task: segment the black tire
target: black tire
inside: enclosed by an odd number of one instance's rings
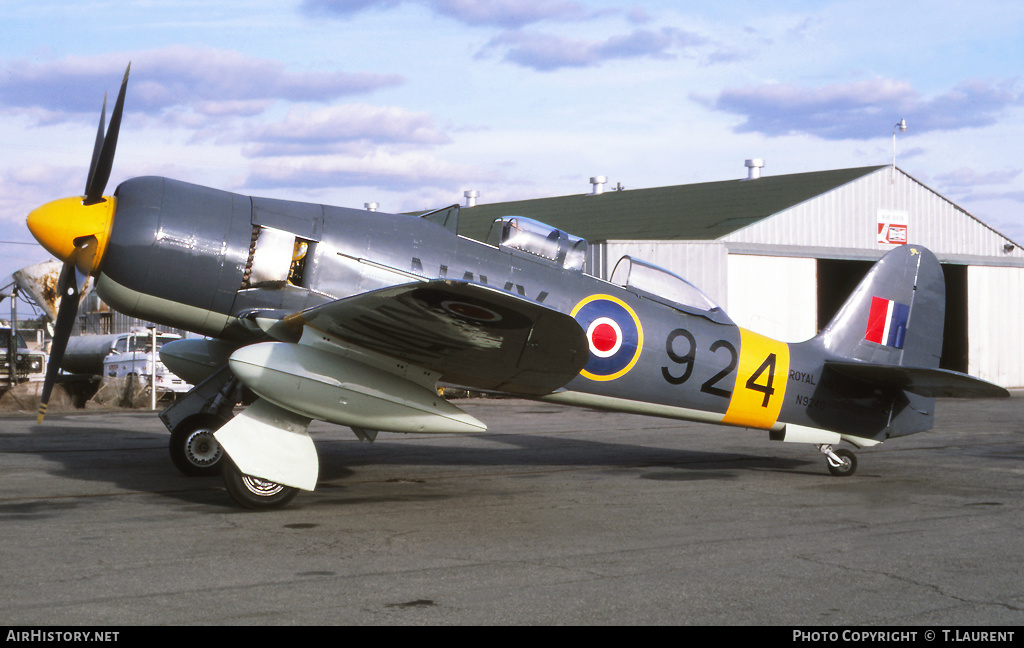
[[[836,449],[833,453],[843,460],[843,465],[835,466],[831,460],[827,461],[828,468],[831,474],[838,477],[850,476],[857,470],[857,457],[852,451],[845,449]]]
[[[200,414],[186,418],[172,431],[169,449],[171,460],[178,470],[188,476],[212,476],[221,472],[224,454],[222,448],[213,435],[226,422],[217,416]]]
[[[225,486],[228,492],[237,503],[246,508],[256,510],[268,510],[282,507],[289,503],[298,494],[299,489],[291,487],[243,474],[229,458],[224,461],[223,473]]]

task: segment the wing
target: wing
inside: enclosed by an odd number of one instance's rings
[[[268,333],[280,340],[297,341],[306,326],[348,343],[440,373],[442,381],[471,388],[527,395],[542,395],[554,391],[577,376],[590,357],[585,333],[573,318],[541,304],[486,285],[460,281],[436,280],[389,287],[328,303],[288,316],[266,328]]]
[[[921,396],[929,397],[988,398],[1009,397],[1009,391],[992,383],[958,372],[936,368],[912,367],[852,362],[826,361],[826,366],[845,376],[869,383],[899,388]]]

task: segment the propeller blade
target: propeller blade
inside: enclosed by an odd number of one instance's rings
[[[92,184],[98,162],[103,145],[105,126],[105,120],[107,101],[107,94],[104,92],[104,99],[97,133],[93,151],[86,184],[84,194],[88,194],[90,188]]]
[[[61,300],[53,333],[53,338],[37,416],[37,423],[42,423],[65,350],[75,322],[79,305],[79,290],[74,259],[70,259],[63,267],[58,283]]]
[[[111,172],[119,132],[130,69],[130,62],[125,73],[106,134],[103,139],[102,148],[98,156],[95,160],[95,170],[90,175],[83,204],[90,205],[103,201],[102,195]]]

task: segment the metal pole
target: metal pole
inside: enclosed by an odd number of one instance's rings
[[[17,336],[18,332],[17,323],[17,309],[16,304],[18,289],[16,285],[12,288],[10,302],[11,316],[10,337],[8,347],[9,388],[13,390],[17,383]]]
[[[897,131],[904,132],[907,128],[905,119],[900,119],[902,120],[893,127],[893,159],[891,171],[891,184],[895,183],[896,175],[896,137]]]
[[[157,349],[156,344],[157,338],[155,325],[151,329],[151,373],[150,377],[151,391],[151,410],[156,410],[156,359]]]

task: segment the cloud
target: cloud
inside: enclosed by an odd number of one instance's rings
[[[1021,169],[1013,169],[983,173],[979,173],[972,169],[965,167],[961,167],[950,172],[942,174],[936,176],[936,180],[942,185],[951,189],[968,189],[980,186],[1005,185],[1011,184],[1021,173]]]
[[[623,36],[613,36],[603,41],[588,41],[526,31],[506,32],[492,39],[477,56],[485,56],[492,50],[504,51],[503,60],[540,71],[551,71],[568,67],[594,67],[611,60],[638,58],[668,59],[674,56],[673,49],[691,47],[706,44],[706,40],[696,34],[672,28],[665,28],[658,30],[639,29]]]
[[[743,117],[745,121],[736,128],[736,132],[754,132],[772,136],[807,134],[829,140],[872,140],[891,126],[887,122],[905,118],[915,133],[988,126],[995,123],[1004,108],[1024,104],[1024,95],[1015,82],[989,83],[976,80],[965,81],[943,95],[929,99],[923,98],[909,83],[883,79],[867,81],[832,85],[821,88],[806,88],[790,84],[769,84],[753,87],[726,89],[708,104],[715,109]]]
[[[936,130],[959,130],[964,128],[989,126],[997,122],[1000,114],[1005,108],[1024,105],[1024,93],[1016,81],[989,83],[979,80],[969,80],[960,84],[949,92],[932,100],[921,103],[919,114],[913,116],[915,123],[920,123],[920,128],[925,131]]]
[[[626,12],[626,16],[629,21],[635,24],[644,24],[649,23],[652,19],[648,13],[641,7],[634,7]]]
[[[345,16],[355,14],[370,9],[389,9],[400,4],[404,0],[303,0],[301,9],[309,15],[329,15],[333,14]]]
[[[577,23],[619,13],[629,24],[638,25],[650,23],[653,19],[641,8],[591,10],[583,3],[566,0],[303,0],[302,9],[308,16],[350,18],[370,10],[389,10],[405,4],[422,6],[437,14],[471,26],[500,28],[503,32],[489,41],[477,54],[478,59],[494,55],[504,61],[539,71],[551,71],[563,68],[597,67],[606,61],[635,58],[673,59],[676,49],[707,45],[709,41],[697,34],[676,28],[638,29],[628,34],[611,36],[604,40],[590,41],[530,31],[523,29],[543,21]],[[707,63],[728,62],[747,56],[729,51],[709,53]]]
[[[429,4],[439,13],[467,24],[476,26],[483,25],[507,28],[518,28],[544,20],[577,20],[586,18],[588,13],[580,3],[563,0],[430,0]]]
[[[311,158],[278,158],[273,162],[256,165],[246,181],[247,186],[263,189],[279,189],[284,188],[318,190],[348,187],[368,187],[397,192],[410,192],[426,187],[443,188],[454,193],[462,183],[482,177],[480,170],[448,163],[422,152],[391,153],[377,151],[364,156],[338,156]]]
[[[1015,188],[1015,181],[1021,174],[1021,169],[1010,169],[982,172],[966,167],[962,167],[946,173],[936,175],[935,180],[945,194],[953,196],[958,200],[967,200],[975,203],[985,201],[997,201],[1024,202],[1024,191]]]
[[[422,5],[439,14],[472,26],[488,26],[515,29],[544,20],[579,20],[587,17],[589,13],[581,3],[566,0],[303,0],[302,9],[309,16],[329,16],[347,18],[368,10],[389,10],[405,2]]]
[[[255,128],[244,137],[253,144],[245,150],[246,155],[253,157],[320,154],[326,153],[364,151],[375,145],[385,145],[421,147],[447,143],[450,139],[435,126],[433,118],[425,113],[411,112],[401,108],[372,106],[363,104],[350,104],[313,110],[293,109],[283,121]]]
[[[60,165],[29,164],[23,165],[19,164],[6,169],[0,169],[0,232],[5,240],[33,241],[25,225],[25,218],[32,209],[58,196],[65,195],[74,195],[79,192],[84,192],[87,171],[80,167]]]
[[[279,62],[244,55],[236,52],[206,48],[171,47],[134,54],[128,93],[132,111],[155,114],[183,106],[203,114],[223,116],[229,114],[250,116],[261,111],[273,100],[328,102],[339,98],[395,86],[405,82],[400,75],[353,72],[292,72]],[[104,55],[90,58],[69,57],[61,61],[33,64],[23,61],[9,64],[0,73],[0,107],[34,110],[42,123],[83,114],[93,116],[99,113],[101,92],[109,89],[112,102],[129,57],[125,55]]]

